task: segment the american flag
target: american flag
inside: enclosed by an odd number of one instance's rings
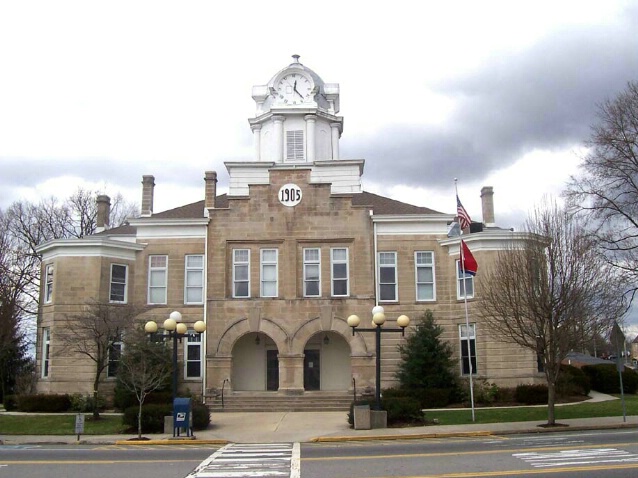
[[[457,194],[456,198],[457,202],[457,214],[459,218],[459,222],[462,230],[470,227],[471,219],[469,215],[465,209],[460,201],[460,200]]]

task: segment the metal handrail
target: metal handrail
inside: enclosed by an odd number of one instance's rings
[[[226,382],[230,382],[230,379],[227,378],[223,380],[223,381],[221,393],[221,398],[222,410],[224,407],[224,390]]]
[[[353,391],[353,401],[355,404],[357,400],[356,397],[357,397],[356,392],[356,381],[355,377],[352,377]]]

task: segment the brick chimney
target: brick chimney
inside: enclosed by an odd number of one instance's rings
[[[97,204],[96,232],[97,233],[102,232],[110,227],[110,209],[111,205],[110,201],[110,197],[106,195],[98,195],[96,202]]]
[[[216,208],[216,195],[217,173],[214,171],[206,171],[204,181],[205,179],[205,215],[208,216],[208,208]]]
[[[150,175],[144,175],[142,182],[143,188],[141,208],[141,217],[150,217],[153,212],[153,201],[154,187],[155,185],[154,180],[154,176]]]
[[[484,186],[481,190],[482,210],[483,222],[486,226],[491,227],[495,226],[494,210],[493,191],[493,187],[489,186]]]

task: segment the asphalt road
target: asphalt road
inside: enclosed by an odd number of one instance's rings
[[[397,477],[422,478],[554,476],[562,478],[602,476],[616,478],[638,476],[638,429],[548,433],[479,437],[332,443],[302,443],[300,447],[300,478],[382,478]],[[232,454],[224,454],[219,446],[203,445],[162,446],[81,446],[41,445],[37,446],[0,446],[0,478],[29,478],[33,477],[64,478],[71,476],[84,478],[123,477],[150,478],[183,478],[203,462],[211,463],[211,456],[225,456],[224,467],[236,474],[214,476],[264,476],[254,469],[245,475],[237,474],[247,465],[238,460],[233,463]],[[264,457],[273,452],[272,445],[251,445],[250,454],[257,457],[263,450]],[[255,464],[267,466],[267,458],[260,462],[258,457]],[[299,476],[292,473],[285,473],[277,476]]]

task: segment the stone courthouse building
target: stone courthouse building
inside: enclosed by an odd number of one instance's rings
[[[108,229],[109,197],[98,197],[100,233],[81,239],[55,240],[42,245],[42,287],[38,329],[39,392],[61,393],[88,392],[92,389],[94,363],[63,351],[56,337],[68,317],[80,311],[90,299],[106,302],[135,304],[147,307],[139,322],[153,319],[161,325],[172,311],[179,311],[190,328],[198,319],[206,321],[207,331],[180,343],[179,389],[212,398],[223,388],[232,396],[257,392],[284,396],[345,394],[375,386],[375,334],[351,331],[345,320],[354,313],[362,319],[362,327],[370,327],[373,307],[382,305],[387,319],[385,327],[396,328],[397,316],[408,315],[413,327],[429,308],[456,352],[459,376],[467,375],[471,367],[475,376],[506,386],[532,382],[539,377],[536,358],[531,352],[496,341],[491,331],[471,317],[479,275],[463,277],[459,272],[459,238],[446,235],[456,215],[418,207],[362,190],[364,160],[341,158],[338,146],[345,122],[339,114],[340,85],[325,82],[295,56],[292,63],[274,75],[266,84],[253,87],[256,115],[248,121],[254,137],[254,156],[243,161],[225,163],[229,180],[229,193],[217,195],[217,172],[203,172],[202,200],[163,212],[154,212],[154,176],[142,177],[142,214],[121,227]],[[494,225],[492,187],[481,190],[484,220],[463,236],[480,266],[520,235]],[[382,334],[382,387],[393,386],[401,334]],[[470,326],[467,330],[462,282],[466,283]],[[114,382],[113,372],[104,377],[106,391]]]

